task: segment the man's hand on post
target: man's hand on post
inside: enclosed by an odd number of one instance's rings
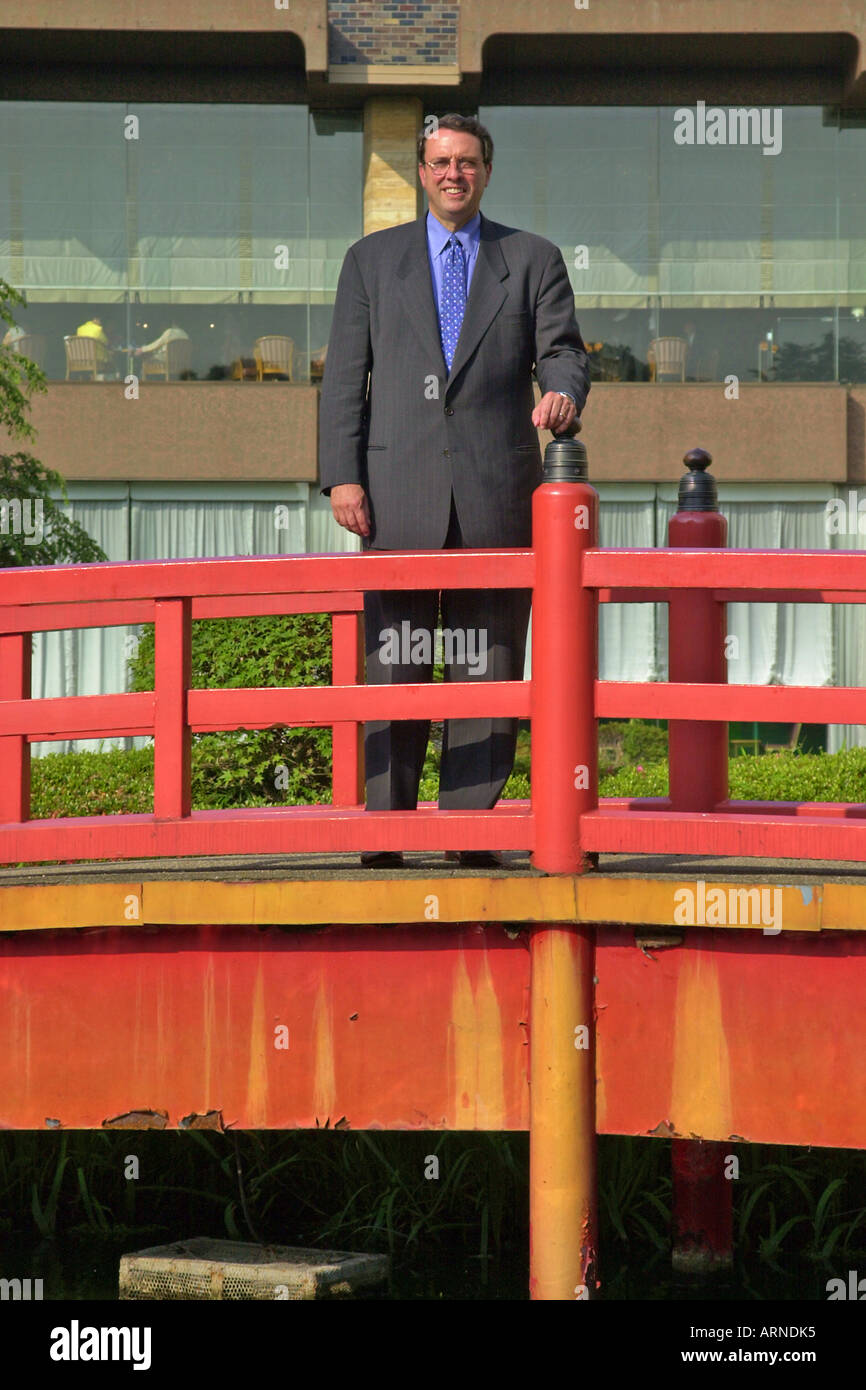
[[[358,535],[366,537],[370,532],[370,515],[368,501],[364,490],[359,484],[345,484],[332,487],[330,493],[330,500],[334,518],[340,526]]]
[[[532,423],[536,428],[549,429],[555,434],[559,434],[567,430],[574,420],[577,414],[574,402],[568,397],[555,390],[546,393],[535,407],[532,414]]]

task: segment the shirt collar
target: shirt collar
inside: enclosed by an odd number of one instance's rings
[[[452,233],[442,225],[432,212],[428,211],[427,216],[427,232],[428,240],[433,256],[438,256],[450,240]],[[465,251],[476,249],[480,238],[480,229],[481,215],[478,211],[471,220],[457,231],[456,235]]]

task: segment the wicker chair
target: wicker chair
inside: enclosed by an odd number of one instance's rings
[[[661,337],[652,340],[649,345],[648,354],[650,369],[650,380],[659,382],[663,376],[671,376],[681,381],[685,381],[685,371],[687,344],[685,339],[677,337]]]
[[[104,344],[92,337],[73,335],[68,335],[63,337],[66,356],[66,377],[68,381],[73,374],[88,373],[92,381],[97,379],[97,375],[104,372],[108,364],[108,354]]]
[[[12,344],[12,350],[17,353],[28,358],[44,370],[47,348],[46,338],[40,334],[24,334]]]
[[[258,338],[254,345],[254,354],[257,370],[257,380],[262,381],[268,378],[286,377],[289,381],[293,380],[293,363],[295,347],[294,341],[290,337],[279,335],[270,335]]]
[[[171,339],[161,348],[151,355],[143,357],[141,374],[142,380],[149,378],[161,378],[167,381],[180,379],[183,373],[188,371],[190,367],[192,346],[188,338]]]

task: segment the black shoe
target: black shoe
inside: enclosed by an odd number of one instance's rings
[[[386,851],[377,851],[375,852],[362,852],[360,858],[362,867],[379,868],[401,868],[405,865],[402,852]]]
[[[485,869],[489,868],[500,869],[506,867],[501,857],[497,852],[485,851],[448,851],[445,856],[447,860],[455,860],[459,862],[460,867],[479,869]]]

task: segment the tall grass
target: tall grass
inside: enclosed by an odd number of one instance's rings
[[[191,1132],[108,1132],[0,1133],[0,1237],[136,1239],[146,1233],[149,1242],[199,1233],[276,1244],[298,1244],[389,1253],[399,1270],[447,1255],[484,1288],[491,1269],[506,1261],[524,1270],[528,1256],[528,1135],[518,1134],[319,1131],[216,1133]],[[820,1278],[866,1261],[866,1162],[860,1152],[739,1145],[740,1175],[734,1186],[736,1245],[746,1277],[795,1281],[807,1266]],[[616,1278],[638,1278],[669,1266],[671,1189],[669,1140],[603,1136],[598,1140],[602,1272],[616,1289]],[[138,1158],[139,1179],[125,1178],[131,1156]]]

